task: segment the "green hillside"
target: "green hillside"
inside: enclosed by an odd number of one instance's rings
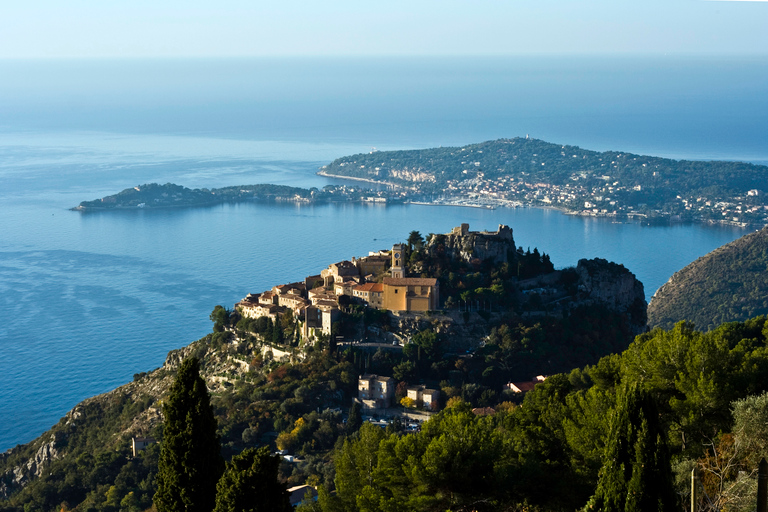
[[[650,327],[659,326],[668,328],[678,321],[683,319],[693,322],[697,327],[708,330],[724,322],[737,321],[768,313],[768,227],[723,246],[700,258],[673,275],[671,279],[656,292],[648,307],[648,319]]]

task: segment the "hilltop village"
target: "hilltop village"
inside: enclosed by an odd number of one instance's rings
[[[511,227],[500,225],[496,231],[470,231],[468,224],[462,224],[443,235],[430,234],[424,241],[418,232],[412,232],[408,244],[396,244],[389,250],[372,251],[366,256],[333,263],[319,273],[295,282],[277,285],[260,293],[251,293],[234,305],[233,316],[238,328],[262,334],[262,354],[275,360],[287,360],[317,344],[356,349],[371,352],[412,350],[426,332],[444,338],[443,354],[463,354],[467,357],[484,345],[489,325],[509,318],[509,307],[518,311],[522,318],[562,318],[578,308],[597,304],[633,318],[635,332],[643,329],[645,303],[642,285],[623,267],[601,260],[582,260],[576,269],[555,270],[546,255],[516,248]],[[366,410],[380,412],[395,404],[395,387],[403,372],[394,379],[391,366],[387,376],[364,372],[358,377],[358,401]],[[435,411],[440,409],[441,391],[419,383],[401,392],[400,404]],[[544,369],[532,364],[510,375],[530,375],[529,379],[506,380],[503,388],[523,394],[543,379]],[[510,268],[516,269],[516,276],[510,277]],[[373,315],[377,321],[366,321]]]
[[[319,274],[306,277],[303,281],[275,286],[271,290],[258,294],[250,294],[234,306],[245,317],[257,319],[265,316],[275,322],[285,315],[291,315],[301,323],[301,335],[304,340],[318,339],[321,334],[331,336],[333,323],[339,320],[341,306],[355,302],[377,309],[396,312],[423,312],[439,310],[439,285],[436,278],[406,277],[404,264],[405,248],[403,244],[397,244],[389,251],[372,252],[366,257],[338,262],[330,265]]]

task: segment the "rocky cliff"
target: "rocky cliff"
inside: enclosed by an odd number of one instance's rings
[[[438,243],[442,243],[450,257],[465,262],[470,262],[476,259],[482,261],[491,261],[497,265],[512,261],[515,256],[515,243],[512,229],[505,225],[499,225],[498,230],[494,232],[484,231],[469,231],[469,224],[464,224],[453,229],[450,233],[433,237],[429,242],[428,249],[433,249]]]
[[[578,287],[583,297],[582,302],[586,304],[592,302],[601,303],[616,311],[630,314],[632,323],[640,330],[644,329],[647,319],[644,286],[631,272],[622,265],[610,262],[604,259],[597,258],[589,260],[585,259],[579,260],[576,270],[579,278]]]

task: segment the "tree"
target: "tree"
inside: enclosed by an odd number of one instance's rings
[[[348,435],[349,435],[355,432],[362,426],[363,422],[360,404],[355,400],[349,410],[348,417],[346,425],[346,431]]]
[[[228,326],[230,322],[230,313],[227,309],[220,305],[216,305],[209,317],[212,322],[214,322],[214,332],[222,332],[226,326]]]
[[[607,512],[643,511],[652,510],[660,512],[678,510],[664,431],[659,421],[659,415],[654,401],[650,394],[633,385],[622,390],[618,398],[617,407],[612,418],[609,436],[596,491],[585,509]]]
[[[199,375],[199,363],[196,357],[190,357],[182,362],[163,409],[164,417],[164,429],[160,457],[158,463],[157,490],[153,499],[158,512],[196,511],[207,512],[214,508],[216,492],[216,484],[223,471],[224,462],[221,456],[217,425],[210,402],[205,382]]]
[[[411,231],[407,240],[409,248],[411,252],[420,250],[424,242],[422,235],[417,231]]]
[[[271,455],[269,449],[265,446],[260,448],[249,448],[232,458],[231,462],[227,463],[226,470],[217,484],[216,506],[213,512],[259,512],[263,511],[288,512],[292,510],[289,500],[289,495],[284,485],[279,482],[277,477],[280,459]]]

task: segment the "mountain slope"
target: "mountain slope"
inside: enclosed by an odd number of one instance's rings
[[[725,322],[742,321],[755,316],[768,313],[768,228],[764,228],[723,246],[700,258],[673,275],[671,279],[655,293],[648,307],[648,322],[651,327],[660,326],[668,329],[676,322],[683,319],[692,321],[699,328],[708,329]]]

